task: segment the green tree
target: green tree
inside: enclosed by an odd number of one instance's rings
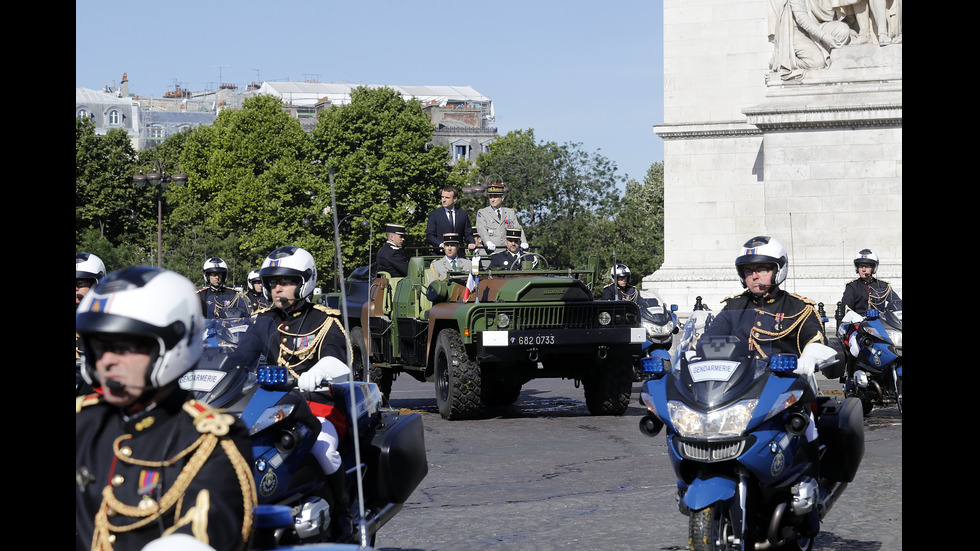
[[[151,258],[150,241],[143,237],[149,237],[151,217],[155,219],[155,202],[151,202],[150,194],[136,188],[132,183],[132,176],[135,170],[136,156],[126,132],[121,129],[110,130],[103,136],[96,135],[93,121],[89,118],[76,118],[76,185],[75,189],[76,237],[76,251],[91,252],[101,257],[110,271],[130,265],[149,263]]]
[[[625,193],[615,220],[614,229],[610,236],[616,251],[618,262],[623,262],[629,266],[636,279],[642,278],[658,269],[663,264],[664,224],[664,167],[662,162],[655,162],[649,168],[642,184],[632,179],[627,182]]]
[[[589,256],[612,257],[607,235],[611,229],[611,222],[617,207],[617,183],[619,178],[615,164],[597,152],[588,152],[578,143],[536,142],[533,130],[517,130],[495,141],[489,153],[481,154],[477,160],[478,174],[501,176],[509,189],[506,203],[516,210],[530,242],[553,266],[566,267],[585,265]]]
[[[201,276],[199,267],[209,256],[220,256],[230,265],[230,281],[241,286],[248,271],[258,268],[267,254],[280,246],[295,245],[309,250],[321,267],[330,262],[332,233],[316,222],[322,209],[319,199],[327,188],[318,180],[312,161],[312,142],[297,120],[283,110],[281,100],[272,96],[256,96],[246,100],[241,110],[223,110],[212,126],[198,128],[183,137],[170,154],[176,154],[188,180],[186,186],[170,188],[167,192],[173,206],[168,232],[169,253],[174,267],[182,266],[196,282]]]
[[[369,247],[373,254],[384,241],[383,226],[389,222],[405,224],[409,238],[405,245],[422,245],[427,214],[436,204],[437,190],[449,181],[448,150],[430,144],[433,132],[430,120],[417,100],[406,100],[389,88],[359,88],[352,90],[350,104],[333,106],[322,112],[312,135],[318,161],[324,173],[322,180],[329,180],[328,171],[332,169],[345,271],[366,263]],[[332,224],[331,200],[328,189],[318,197],[318,203],[329,215],[325,222]]]

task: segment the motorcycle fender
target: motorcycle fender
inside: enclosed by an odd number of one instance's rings
[[[695,479],[689,486],[684,495],[684,502],[693,512],[712,505],[720,501],[727,501],[733,498],[736,494],[737,486],[734,480],[718,477],[704,479]]]

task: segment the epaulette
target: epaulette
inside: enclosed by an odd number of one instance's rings
[[[809,305],[814,306],[816,305],[816,302],[812,299],[793,293],[790,293],[790,295],[800,300]]]
[[[739,294],[730,296],[723,299],[719,302],[726,302],[729,300],[740,297],[744,294],[744,292]]]
[[[270,311],[273,308],[270,306],[267,306],[263,307],[259,307],[256,311],[251,314],[251,318],[258,314]]]
[[[183,404],[183,410],[194,418],[193,422],[198,431],[203,434],[212,434],[218,436],[223,436],[227,434],[235,420],[234,416],[224,413],[217,409],[213,408],[206,404],[192,399]]]
[[[101,400],[101,395],[97,393],[93,393],[88,395],[80,396],[76,396],[76,413],[79,413],[82,409],[82,408],[98,404]]]
[[[318,310],[322,311],[332,316],[341,316],[340,310],[329,308],[323,305],[319,304],[313,304],[314,308]]]
[[[613,283],[610,283],[606,285],[602,288],[604,289],[613,285]]]

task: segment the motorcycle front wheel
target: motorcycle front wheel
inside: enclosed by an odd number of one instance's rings
[[[718,502],[713,505],[697,511],[692,511],[689,520],[689,539],[691,551],[734,551],[739,548],[735,545],[735,529],[730,516],[727,505],[723,502]]]

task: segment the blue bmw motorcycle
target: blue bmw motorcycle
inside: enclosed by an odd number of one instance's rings
[[[296,382],[283,367],[271,366],[248,367],[231,365],[228,352],[238,344],[238,338],[251,323],[249,317],[238,320],[210,320],[205,329],[206,344],[204,352],[196,367],[180,379],[179,384],[199,400],[242,418],[249,430],[253,456],[252,469],[258,492],[257,537],[267,543],[265,548],[325,542],[330,531],[330,504],[321,497],[326,480],[321,467],[310,452],[322,426],[308,402],[317,400],[296,388]],[[378,531],[397,513],[428,472],[421,415],[414,413],[405,414],[383,407],[381,393],[376,384],[365,382],[344,382],[329,385],[315,392],[330,395],[336,407],[346,412],[346,431],[340,443],[356,537],[364,544],[373,545]],[[276,519],[273,527],[262,529],[268,518]],[[285,519],[279,520],[280,509],[285,511]],[[352,402],[357,418],[352,420]]]
[[[643,359],[644,372],[649,378],[643,383],[640,401],[649,411],[640,421],[640,432],[651,437],[666,429],[668,454],[677,478],[679,511],[689,517],[690,549],[697,551],[777,549],[811,551],[822,520],[855,475],[864,453],[863,415],[860,400],[816,395],[812,374],[798,374],[796,355],[771,354],[758,350],[750,353],[747,344],[730,335],[712,335],[710,327],[723,313],[700,312],[700,319],[687,323],[671,363],[655,357]],[[827,346],[826,357],[814,367],[835,360],[835,352]]]
[[[838,334],[845,348],[850,348],[849,343],[853,342],[858,351],[857,357],[847,354],[848,360],[846,372],[840,379],[844,384],[844,396],[852,396],[861,400],[865,416],[876,406],[897,405],[900,415],[902,414],[902,312],[900,302],[897,310],[892,309],[883,311],[869,309],[862,320],[851,323],[838,321]]]

